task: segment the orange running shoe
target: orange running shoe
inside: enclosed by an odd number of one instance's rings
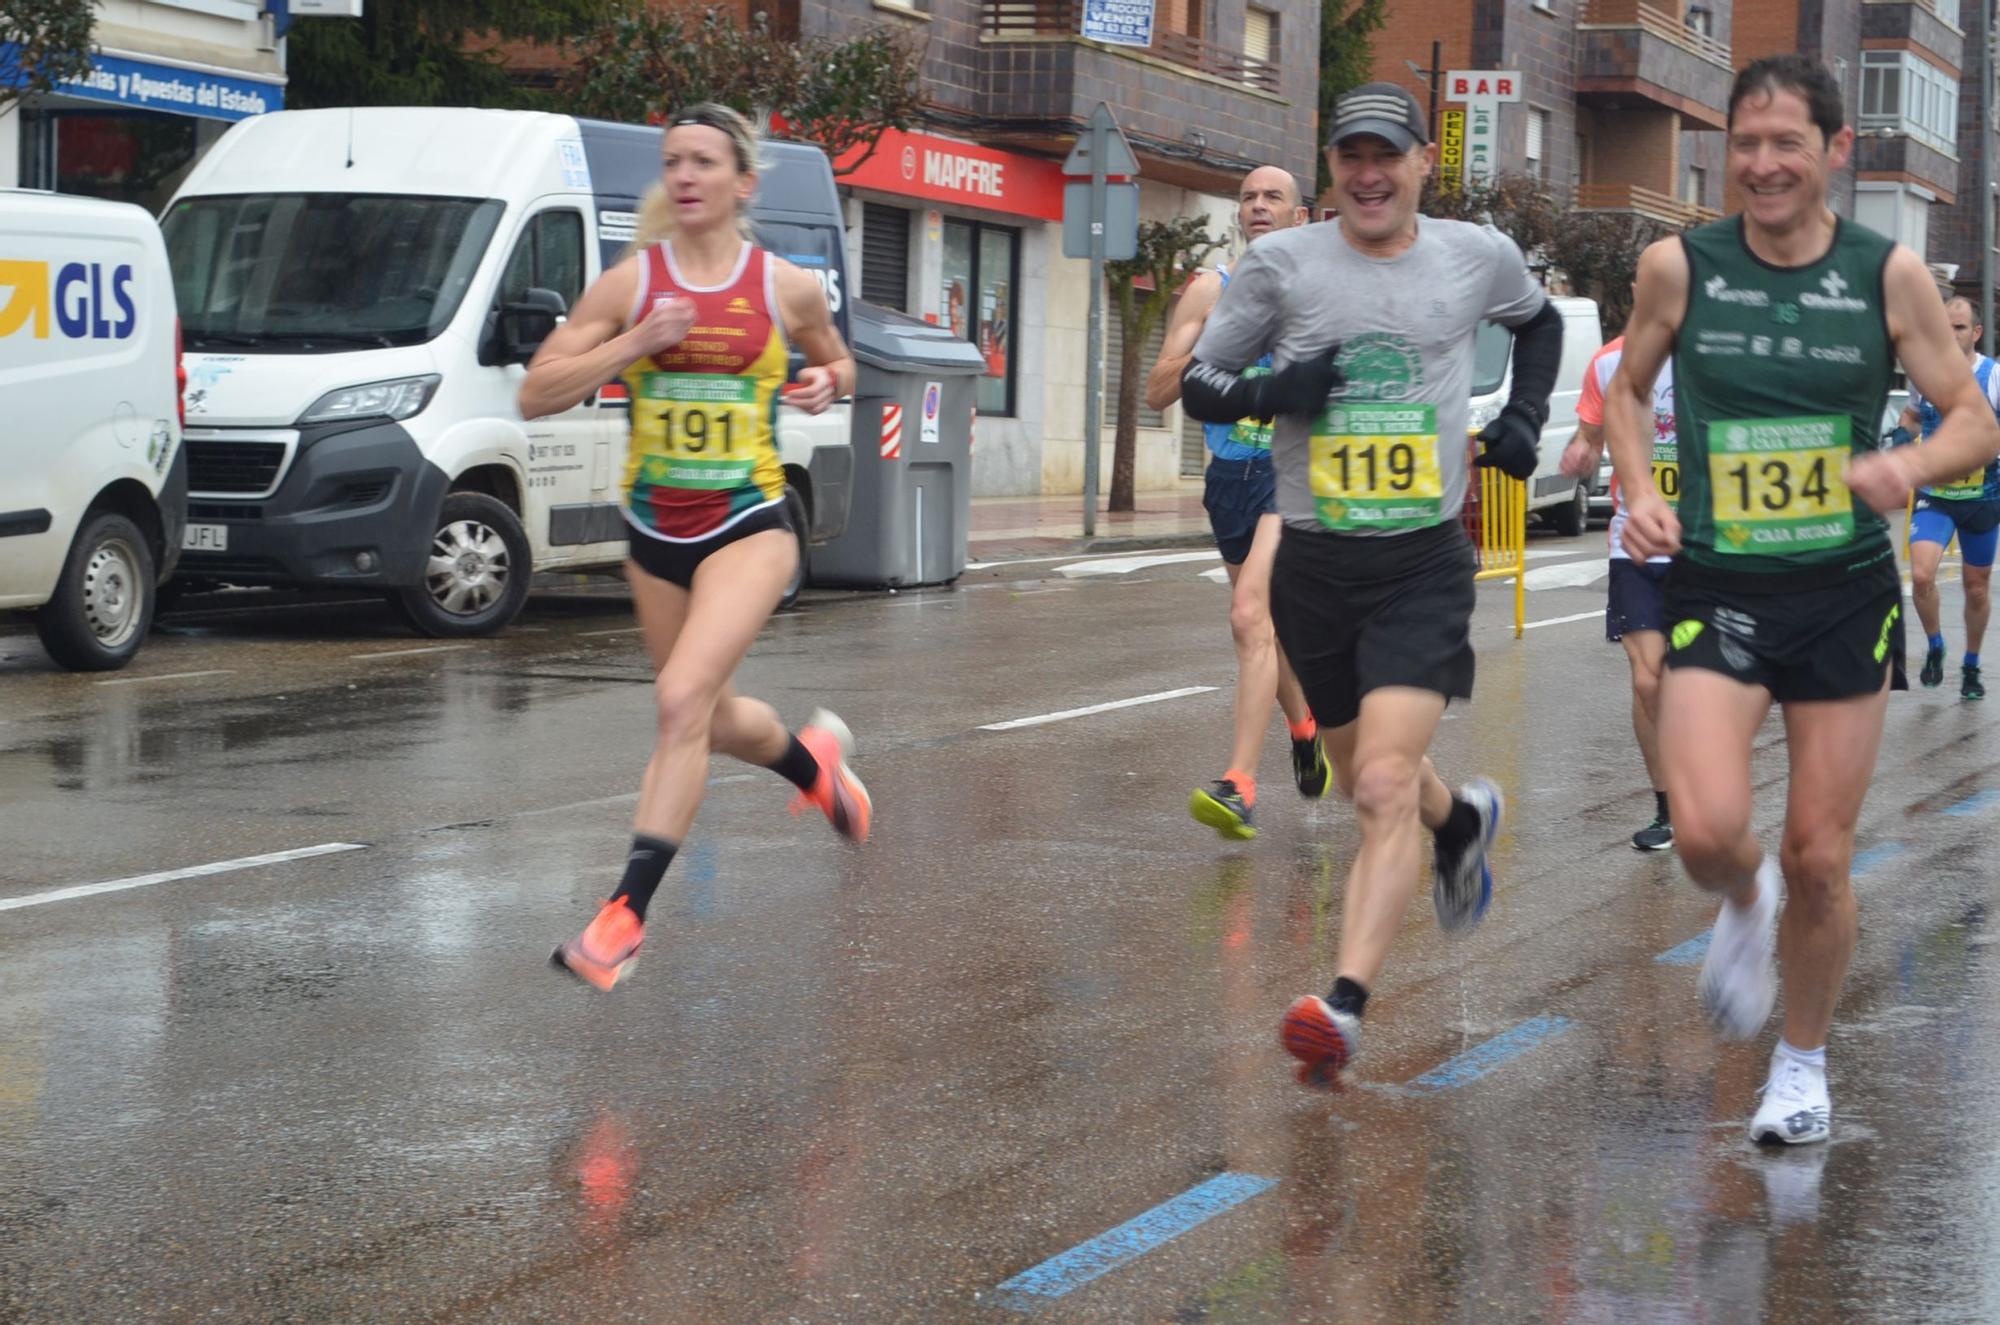
[[[820,767],[820,774],[811,791],[801,791],[790,804],[794,815],[813,805],[822,810],[839,833],[857,843],[864,842],[869,835],[873,806],[867,790],[845,761],[854,751],[853,736],[845,723],[836,715],[823,709],[815,710],[796,738],[811,751]]]
[[[551,964],[602,991],[609,991],[631,966],[643,940],[643,924],[622,895],[603,905],[595,918],[579,936],[558,946],[551,956]]]
[[[1285,1050],[1304,1065],[1306,1071],[1300,1073],[1301,1084],[1311,1084],[1307,1076],[1334,1077],[1351,1062],[1358,1052],[1360,1036],[1360,1020],[1352,1014],[1334,1009],[1324,998],[1307,995],[1294,1001],[1281,1023],[1280,1039]]]

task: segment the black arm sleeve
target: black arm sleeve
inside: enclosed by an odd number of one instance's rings
[[[1537,428],[1548,419],[1550,394],[1555,386],[1562,355],[1563,323],[1561,315],[1552,300],[1545,300],[1539,312],[1527,321],[1513,328],[1512,379],[1508,405],[1524,404],[1531,409]]]
[[[1181,398],[1184,410],[1198,421],[1214,423],[1233,423],[1259,414],[1260,383],[1269,379],[1250,377],[1192,358],[1183,373]]]

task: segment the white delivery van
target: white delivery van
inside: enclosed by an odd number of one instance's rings
[[[1559,470],[1560,457],[1577,430],[1577,408],[1588,363],[1604,343],[1595,300],[1560,296],[1552,300],[1564,320],[1563,352],[1547,419],[1540,437],[1538,467],[1527,483],[1529,512],[1539,512],[1560,534],[1582,534],[1590,507],[1592,480],[1566,478]],[[1512,334],[1498,324],[1482,322],[1477,333],[1470,428],[1476,434],[1496,417],[1507,400],[1511,384]]]
[[[51,657],[72,670],[114,670],[133,658],[150,628],[159,586],[172,571],[185,519],[187,470],[181,442],[179,360],[175,308],[165,249],[155,220],[137,206],[57,194],[0,189],[0,396],[7,416],[0,430],[0,609],[33,609],[36,628]]]
[[[440,637],[490,634],[521,610],[533,571],[613,570],[624,561],[626,530],[617,502],[625,455],[628,405],[621,382],[554,417],[524,422],[515,403],[527,361],[586,286],[632,241],[637,200],[659,177],[660,130],[539,113],[440,108],[367,108],[272,113],[235,124],[197,165],[163,218],[188,351],[189,516],[179,574],[190,581],[354,588],[385,593],[417,630]],[[761,243],[819,276],[846,335],[845,234],[831,170],[817,148],[765,143],[753,218]],[[802,568],[786,599],[803,583],[811,546],[844,530],[852,481],[849,404],[816,416],[781,408],[777,426]]]

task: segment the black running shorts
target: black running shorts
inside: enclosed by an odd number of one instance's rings
[[[686,589],[691,588],[696,570],[705,559],[722,548],[755,534],[777,529],[793,532],[793,528],[784,504],[777,503],[746,515],[737,523],[709,538],[695,542],[674,542],[650,535],[635,527],[628,526],[628,546],[630,558],[644,573]]]
[[[1318,723],[1327,728],[1343,727],[1357,719],[1363,695],[1383,687],[1411,687],[1458,699],[1471,697],[1475,662],[1468,629],[1476,601],[1475,554],[1460,524],[1454,521],[1407,534],[1369,536],[1284,528],[1273,572],[1271,607],[1276,633]]]
[[[1668,647],[1666,667],[1706,669],[1767,690],[1777,702],[1840,700],[1874,694],[1888,678],[1892,689],[1907,689],[1901,585],[1895,557],[1887,556],[1847,577],[1811,587],[1774,587],[1767,576],[1724,573],[1676,560],[1667,580]]]

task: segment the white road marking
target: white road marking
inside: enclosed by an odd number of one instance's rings
[[[1531,591],[1565,588],[1578,588],[1590,585],[1608,576],[1610,563],[1605,558],[1590,561],[1553,565],[1527,571],[1525,576],[1526,588]]]
[[[1213,549],[1203,551],[1160,554],[1149,556],[1106,558],[1057,567],[1058,573],[1066,577],[1097,575],[1128,574],[1134,571],[1157,566],[1198,561],[1219,561],[1220,553]]]
[[[985,562],[969,561],[964,569],[969,571],[1019,565],[1038,564],[1045,564],[1054,562],[1079,560],[1090,555],[1072,553],[1053,556]],[[1159,554],[1167,549],[1142,549],[1126,555],[1142,556]]]
[[[1228,577],[1227,566],[1219,566],[1201,572],[1201,577],[1218,583],[1228,583]]]
[[[1580,548],[1576,547],[1564,548],[1530,549],[1525,552],[1526,559],[1531,560],[1558,558],[1593,557],[1607,557],[1606,547],[1601,546]]]
[[[350,660],[371,660],[419,655],[447,651],[470,649],[475,646],[468,644],[448,644],[414,648],[349,655]]]
[[[365,844],[328,843],[314,846],[252,856],[103,882],[62,888],[11,898],[0,899],[0,911],[19,909],[191,878],[202,877],[319,856],[365,849]]]
[[[977,730],[1002,731],[1039,725],[1130,707],[1155,703],[1215,691],[1217,686],[1193,686],[1074,709],[995,723],[981,725]]]
[[[1532,629],[1547,626],[1564,624],[1587,620],[1602,620],[1605,614],[1602,608],[1597,610],[1525,623],[1524,629]]]
[[[95,685],[104,686],[127,685],[149,682],[229,675],[234,674],[230,669],[212,669],[179,673],[126,677],[96,681]]]

